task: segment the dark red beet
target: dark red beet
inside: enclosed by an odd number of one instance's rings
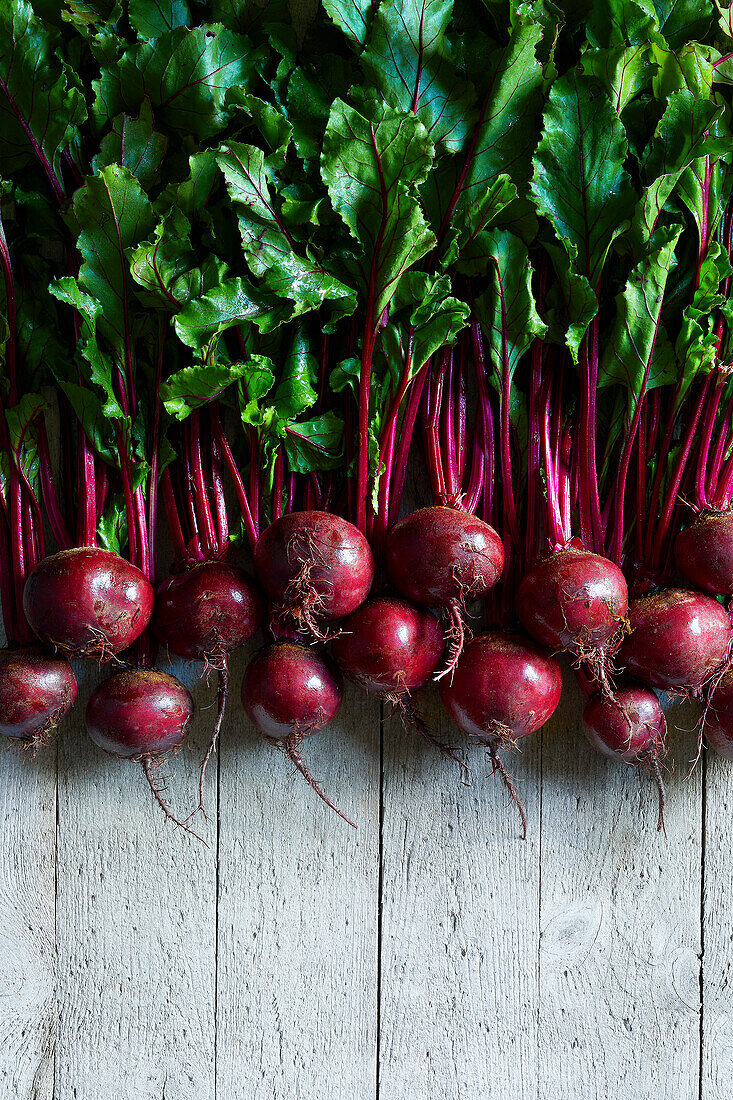
[[[697,691],[722,667],[727,658],[731,637],[730,617],[724,608],[711,597],[689,590],[668,588],[654,594],[633,600],[629,609],[630,634],[625,639],[619,652],[619,660],[633,676],[652,687],[689,692]]]
[[[438,667],[444,646],[441,628],[432,612],[415,606],[398,597],[384,596],[370,599],[344,621],[342,631],[334,640],[332,648],[334,656],[344,674],[368,693],[378,695],[394,705],[405,724],[415,729],[424,739],[463,766],[463,762],[445,745],[433,737],[411,700],[411,694],[427,684]]]
[[[587,662],[593,675],[601,682],[605,683],[608,660],[617,647],[622,636],[628,607],[628,590],[626,581],[620,569],[605,557],[582,550],[564,549],[550,555],[539,562],[524,576],[517,594],[516,611],[519,621],[530,636],[553,651],[564,649]]]
[[[703,732],[708,745],[725,758],[733,761],[733,670],[729,670],[720,679],[714,691],[709,705],[706,710]]]
[[[69,713],[77,697],[77,682],[71,666],[65,659],[51,655],[36,647],[0,650],[0,733],[38,748],[48,743],[61,720]]]
[[[504,549],[501,539],[491,526],[469,513],[445,506],[434,506],[419,510],[399,521],[390,531],[387,547],[387,565],[390,581],[401,594],[415,603],[449,610],[451,624],[447,639],[449,650],[446,666],[439,674],[440,678],[453,670],[463,648],[465,633],[463,610],[466,604],[484,595],[497,584],[504,566]]]
[[[276,642],[259,651],[248,664],[242,684],[242,702],[247,715],[263,736],[286,754],[324,802],[350,824],[354,824],[328,799],[310,772],[301,754],[302,740],[324,727],[334,718],[342,703],[343,687],[341,675],[333,663],[314,649],[290,642]]]
[[[708,511],[698,515],[692,524],[678,534],[675,543],[675,558],[678,570],[686,580],[698,588],[713,594],[733,595],[733,511],[720,512]]]
[[[561,695],[562,679],[560,663],[527,639],[501,632],[489,631],[474,638],[466,647],[452,679],[441,681],[440,692],[444,706],[460,729],[471,738],[487,745],[494,769],[498,770],[519,811],[526,837],[526,817],[512,780],[498,754],[499,749],[514,745],[518,740],[539,730],[556,710]]]
[[[342,633],[333,641],[333,654],[344,674],[368,692],[388,697],[412,692],[424,686],[435,672],[443,651],[443,639],[439,623],[433,613],[417,607],[398,597],[384,596],[371,599],[344,621]]]
[[[374,577],[374,560],[368,542],[355,526],[340,517],[321,511],[314,510],[288,514],[275,521],[262,533],[254,548],[254,563],[257,580],[280,614],[299,629],[319,638],[325,637],[322,624],[344,617],[360,606],[369,593]]]
[[[191,833],[187,825],[174,816],[162,795],[166,785],[159,772],[161,766],[182,744],[189,732],[193,720],[194,704],[191,694],[176,678],[156,669],[128,669],[115,674],[100,684],[89,700],[86,710],[86,727],[90,738],[101,748],[112,755],[140,762],[153,794],[166,816]]]
[[[660,764],[667,752],[666,740],[667,728],[664,713],[656,695],[648,689],[637,686],[626,686],[616,690],[613,695],[607,696],[597,693],[587,701],[583,714],[584,732],[591,745],[604,755],[617,762],[641,766],[651,773],[657,785],[659,800],[658,831],[664,831],[665,794]]]
[[[226,708],[228,693],[228,654],[243,645],[257,630],[262,620],[262,602],[254,583],[242,569],[220,561],[209,561],[194,566],[165,580],[157,590],[154,624],[156,636],[170,653],[185,658],[205,661],[207,666],[215,668],[218,675],[217,712],[210,741],[200,767],[199,778],[199,808],[204,814],[203,793],[206,768],[218,741]]]
[[[210,561],[196,565],[182,573],[170,576],[159,586],[156,596],[154,627],[156,635],[169,652],[184,658],[208,661],[214,665],[220,655],[230,653],[244,644],[257,630],[262,620],[262,603],[254,583],[243,570],[224,562]]]
[[[117,554],[96,547],[82,547],[59,552],[42,560],[27,578],[23,595],[24,612],[33,631],[45,644],[78,657],[97,657],[103,659],[126,649],[138,638],[150,621],[154,604],[154,590],[142,571]]]

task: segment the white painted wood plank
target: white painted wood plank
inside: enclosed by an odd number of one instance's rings
[[[221,760],[221,797],[218,985],[217,1096],[231,1100],[372,1100],[375,1095],[377,994],[378,811],[379,800],[378,705],[348,688],[344,707],[330,728],[306,741],[305,751],[313,773],[340,808],[359,824],[357,833],[323,804],[276,749],[260,740],[239,709],[226,731]],[[238,695],[242,665],[238,662],[233,691]]]
[[[695,714],[688,708],[677,708],[670,717],[673,753],[679,763],[668,783],[667,839],[656,834],[656,799],[650,783],[635,772],[602,759],[587,743],[580,730],[581,698],[569,675],[563,708],[545,730],[543,744],[542,880],[539,1024],[541,1100],[619,1096],[656,1100],[664,1095],[686,1100],[698,1097],[701,828],[701,769],[688,782],[683,779],[691,738],[678,731],[691,728]]]
[[[214,1097],[215,993],[215,853],[166,822],[152,800],[139,767],[106,756],[88,741],[83,729],[83,708],[92,677],[87,675],[72,729],[67,728],[59,758],[58,888],[59,1030],[56,1064],[56,1100],[100,1100],[101,1096],[148,1100],[210,1100]],[[195,746],[172,763],[169,796],[175,807],[193,807],[198,757],[211,720],[211,711],[199,715],[194,736]],[[215,809],[215,767],[209,785],[209,804]],[[198,666],[191,666],[184,678],[191,682]]]
[[[730,1097],[733,1078],[733,868],[731,861],[731,823],[733,819],[733,764],[711,751],[706,754],[705,770],[706,792],[703,918],[703,1007],[702,1100],[726,1100]]]
[[[413,737],[405,736],[393,720],[384,727],[382,944],[381,963],[380,1100],[403,1100],[407,1097],[453,1100],[458,1096],[478,1100],[528,1100],[537,1096],[537,955],[539,932],[539,830],[540,804],[538,739],[510,761],[528,814],[528,840],[522,842],[518,816],[481,750],[473,746],[469,753],[470,785],[462,783],[456,766]],[[458,735],[434,696],[423,708],[434,732],[455,744]]]
[[[0,754],[0,1095],[17,1100],[52,1100],[56,1007],[55,984],[55,914],[56,755],[53,747],[41,753],[35,760],[16,747],[6,744]]]

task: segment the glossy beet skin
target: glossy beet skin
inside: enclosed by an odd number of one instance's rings
[[[719,512],[710,512],[701,513],[692,524],[678,534],[675,543],[675,557],[677,568],[684,578],[696,587],[713,594],[733,595],[733,511]]]
[[[635,678],[650,686],[662,689],[697,690],[720,668],[727,657],[731,636],[730,617],[723,607],[710,597],[690,590],[670,588],[632,601],[629,610],[631,633],[627,635],[618,653],[618,662]]]
[[[0,734],[28,742],[42,743],[48,740],[56,727],[71,709],[77,697],[77,682],[71,666],[65,659],[51,655],[36,647],[0,650]]]
[[[188,659],[201,660],[234,651],[245,643],[259,627],[263,616],[262,602],[252,581],[243,570],[224,562],[210,561],[194,566],[183,573],[169,577],[159,586],[156,596],[154,627],[157,637],[170,653]]]
[[[583,648],[594,649],[609,641],[620,628],[628,610],[628,588],[622,572],[606,558],[586,551],[565,548],[543,559],[525,575],[518,590],[516,612],[520,623],[530,636],[552,650],[567,648],[578,651]]]
[[[328,724],[336,715],[342,702],[343,686],[340,672],[331,661],[312,648],[289,642],[280,642],[268,646],[257,653],[247,667],[242,685],[242,702],[248,717],[262,734],[276,740],[283,740],[295,732],[308,736]]]
[[[468,735],[481,741],[515,741],[539,730],[555,711],[560,700],[562,685],[561,669],[558,661],[544,652],[530,640],[500,632],[489,631],[475,637],[465,648],[452,679],[441,680],[440,693],[444,706],[460,729]]]
[[[345,675],[368,692],[385,695],[415,691],[426,684],[433,675],[440,661],[444,646],[440,625],[432,613],[417,607],[398,597],[385,596],[371,599],[346,619],[332,646],[333,655]]]
[[[23,596],[24,610],[30,626],[43,643],[75,656],[106,657],[125,650],[139,637],[150,621],[154,604],[154,590],[142,572],[117,554],[93,546],[62,551],[42,560],[26,580]]]
[[[437,607],[456,601],[462,604],[483,596],[497,584],[504,566],[504,550],[501,540],[492,527],[473,515],[449,507],[435,506],[418,510],[397,523],[390,532],[387,547],[387,565],[390,581],[401,594],[415,603]]]
[[[591,745],[601,753],[619,763],[636,764],[648,757],[652,753],[659,757],[665,754],[666,724],[665,717],[657,696],[648,689],[638,686],[628,686],[617,689],[611,697],[597,693],[588,700],[583,713],[584,732]]]
[[[703,729],[703,733],[708,745],[725,758],[733,761],[733,669],[723,675],[716,687],[706,714]]]
[[[191,695],[184,685],[172,676],[155,669],[130,669],[115,674],[103,682],[91,696],[86,709],[86,725],[89,736],[99,747],[116,756],[132,758],[165,753],[180,746],[188,733],[193,719],[194,705]]]
[[[262,533],[254,548],[254,563],[257,580],[269,599],[297,612],[304,602],[310,601],[313,617],[327,621],[341,618],[356,609],[368,596],[374,577],[374,559],[367,541],[354,525],[339,517],[325,512],[313,510],[291,513],[275,521]]]

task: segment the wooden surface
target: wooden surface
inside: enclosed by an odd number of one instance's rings
[[[656,836],[653,791],[636,773],[600,760],[578,735],[578,699],[567,689],[560,712],[513,766],[529,812],[529,840],[519,840],[517,819],[480,752],[472,752],[470,780],[380,714],[378,706],[351,691],[340,722],[307,746],[313,770],[360,826],[356,833],[320,804],[278,753],[255,737],[235,700],[208,787],[208,849],[159,819],[136,768],[107,758],[86,740],[79,717],[65,728],[58,749],[31,761],[10,749],[1,754],[0,1097],[16,1100],[210,1100],[411,1100],[633,1097],[729,1098],[732,1080],[730,819],[733,808],[733,770],[712,758],[687,782],[683,776],[691,745],[691,712],[676,714],[666,839]],[[177,760],[169,794],[180,808],[191,802],[196,760],[212,712],[201,709],[194,748]],[[436,729],[451,734],[433,699],[427,709]],[[201,684],[196,693],[205,705],[213,693]]]

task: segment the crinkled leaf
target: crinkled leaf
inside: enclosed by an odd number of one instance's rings
[[[476,121],[473,107],[474,93],[472,86],[458,77],[446,35],[453,7],[453,0],[383,0],[376,13],[361,62],[367,77],[392,107],[405,112],[413,111],[423,123],[435,145],[455,153],[462,148]]]
[[[78,129],[87,116],[83,95],[69,78],[60,58],[63,51],[62,40],[54,28],[35,17],[31,5],[23,0],[4,0],[0,7],[0,175],[9,176],[38,156],[57,195],[62,193],[60,162],[62,154],[77,139]]]
[[[131,24],[141,39],[155,39],[168,32],[180,27],[190,26],[191,14],[188,0],[128,0],[128,17]]]
[[[616,113],[619,117],[629,101],[650,83],[654,72],[654,67],[650,60],[648,43],[644,42],[637,45],[628,46],[624,44],[608,49],[598,49],[590,50],[583,55],[582,61],[583,71],[587,74],[595,77],[603,84]]]
[[[190,224],[180,209],[174,208],[156,225],[153,236],[128,252],[131,276],[145,292],[144,303],[175,312],[191,299],[199,298],[220,283],[227,270],[216,256],[209,255],[200,266],[190,242]]]
[[[375,328],[395,292],[401,275],[425,255],[434,242],[417,201],[416,189],[424,180],[432,162],[433,146],[422,123],[413,114],[402,114],[373,102],[373,115],[369,119],[338,99],[332,107],[323,147],[321,170],[332,204],[358,243],[358,254],[351,265],[365,292],[370,312],[368,323]]]
[[[227,387],[241,378],[247,378],[251,368],[248,362],[214,364],[204,363],[182,368],[170,376],[161,386],[161,396],[167,412],[179,420],[187,418],[193,410],[218,399]]]
[[[363,46],[367,39],[373,6],[371,0],[323,0],[323,5],[326,12],[333,21],[356,46]]]
[[[141,104],[138,118],[122,113],[114,119],[110,132],[102,139],[99,152],[92,161],[95,172],[105,165],[120,164],[129,169],[146,190],[156,182],[159,170],[167,149],[168,141],[165,135],[155,130],[151,106],[147,97]]]
[[[661,325],[662,308],[667,281],[674,259],[674,250],[683,227],[678,225],[662,231],[663,244],[634,267],[623,291],[616,299],[616,318],[607,339],[599,376],[599,386],[619,385],[628,391],[628,405],[633,410],[645,393],[657,387],[674,381],[675,367],[674,353]]]
[[[592,46],[611,49],[628,45],[637,46],[653,37],[658,30],[658,19],[651,0],[594,0],[588,13],[586,28],[588,39]]]
[[[205,358],[212,354],[222,332],[234,326],[247,322],[254,322],[261,332],[269,332],[289,318],[290,313],[284,304],[272,301],[242,278],[230,278],[224,280],[206,294],[187,303],[175,318],[174,325],[179,338],[189,347],[205,352]]]
[[[597,287],[610,245],[623,230],[632,213],[636,196],[624,166],[627,144],[623,127],[606,95],[599,94],[596,83],[590,78],[572,73],[558,79],[553,85],[543,117],[543,133],[535,155],[532,189],[539,210],[549,219],[578,273],[585,276],[593,288]]]
[[[701,244],[704,230],[709,240],[713,235],[729,199],[733,185],[733,172],[731,164],[733,153],[728,119],[721,115],[712,122],[708,131],[715,147],[724,151],[693,161],[681,174],[677,187],[677,193],[680,199],[693,215],[698,232],[698,239]],[[706,183],[706,172],[709,176]]]
[[[117,464],[117,453],[112,420],[106,413],[104,405],[97,395],[90,387],[67,381],[60,381],[60,385],[85,432],[90,443],[103,460],[112,465]]]
[[[573,361],[577,363],[580,345],[590,323],[598,310],[598,300],[595,292],[585,276],[578,273],[567,249],[556,243],[546,243],[545,248],[551,258],[556,279],[551,284],[547,294],[547,320],[549,332],[554,340],[565,343],[570,351]]]
[[[291,123],[283,112],[240,86],[234,86],[229,91],[227,96],[228,102],[240,107],[249,115],[272,152],[284,155],[291,140],[293,129]]]
[[[434,276],[418,271],[411,271],[403,279],[394,302],[395,311],[406,310],[412,337],[411,371],[413,375],[443,346],[453,344],[458,333],[468,324],[470,313],[469,305],[452,295],[450,278],[446,275]],[[386,356],[397,362],[403,363],[406,355],[402,333],[403,325],[390,324],[384,329],[383,341]]]
[[[100,80],[93,82],[96,94],[94,111],[100,125],[125,109],[135,109],[147,95],[150,100],[158,120],[168,128],[201,139],[213,136],[226,126],[235,107],[227,101],[227,91],[235,85],[248,84],[256,71],[260,57],[247,39],[219,25],[206,25],[190,30],[179,28],[151,42],[141,43],[124,53],[119,65],[104,70]]]
[[[519,237],[507,231],[496,230],[486,236],[491,260],[491,284],[476,302],[476,309],[487,339],[487,344],[494,369],[494,382],[497,386],[502,378],[510,385],[519,362],[535,338],[545,335],[546,326],[538,315],[531,289],[532,272],[527,247]]]
[[[303,329],[298,329],[293,337],[273,400],[279,416],[286,420],[295,419],[315,404],[317,397],[315,386],[318,374],[318,363],[311,351],[307,335]]]
[[[353,299],[345,308],[348,313],[355,307],[352,290],[329,273],[307,254],[303,255],[277,210],[277,198],[272,189],[262,150],[252,146],[232,142],[221,149],[217,160],[224,174],[230,196],[236,208],[245,255],[253,274],[262,278],[269,289],[278,296],[292,299],[297,305],[296,314],[316,309],[326,300]]]
[[[131,282],[126,252],[148,236],[154,225],[153,209],[137,180],[127,168],[110,164],[96,176],[89,177],[74,195],[73,214],[69,220],[76,233],[77,248],[82,258],[78,279],[79,287],[94,299],[100,307],[97,323],[97,331],[108,340],[118,355],[131,352],[133,337],[131,326]]]
[[[691,40],[703,38],[708,30],[713,17],[712,5],[695,0],[654,0],[654,7],[656,11],[661,31],[672,49],[679,49]]]
[[[711,137],[709,132],[721,115],[723,108],[713,102],[698,99],[686,88],[672,94],[646,151],[643,168],[646,184],[634,215],[631,231],[631,238],[640,245],[649,240],[658,222],[661,213],[685,168],[704,153],[718,156],[726,147],[729,137],[716,127],[717,133]]]
[[[46,403],[42,396],[37,394],[25,393],[17,404],[6,410],[6,416],[11,454],[16,467],[24,476],[33,489],[37,490],[38,462],[37,442],[33,426],[35,421],[46,409]]]
[[[287,424],[283,445],[289,467],[295,473],[307,473],[317,470],[337,469],[342,462],[341,445],[343,434],[343,422],[334,412],[328,411],[309,420]]]

